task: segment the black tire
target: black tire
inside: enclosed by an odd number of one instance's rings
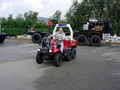
[[[90,44],[94,46],[99,46],[101,44],[101,40],[100,36],[96,35],[92,35],[94,36],[91,36],[90,40]]]
[[[77,37],[77,41],[78,45],[86,45],[87,43],[87,37],[84,35],[80,35]]]
[[[54,59],[54,65],[57,67],[61,66],[62,61],[62,57],[60,53],[56,53],[58,54],[55,54]]]
[[[44,37],[41,42],[42,46],[45,47],[49,46],[50,44],[51,39]]]
[[[42,55],[37,54],[36,57],[36,61],[38,64],[42,64],[43,62],[43,55],[41,54]]]
[[[43,36],[39,33],[34,33],[32,36],[32,41],[35,43],[41,43],[42,37]]]
[[[73,48],[71,52],[72,52],[72,54],[71,59],[75,59],[76,57],[76,55],[77,53],[75,48]]]
[[[68,51],[67,49],[66,55],[64,59],[66,61],[70,61],[72,56],[72,53],[70,49]]]
[[[0,43],[3,43],[5,40],[5,36],[0,36]]]

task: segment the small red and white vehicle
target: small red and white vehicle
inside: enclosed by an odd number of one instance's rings
[[[43,60],[54,60],[54,65],[58,67],[61,65],[62,60],[69,61],[72,59],[75,59],[76,57],[76,53],[77,41],[73,39],[73,31],[70,25],[71,24],[56,24],[56,25],[53,31],[53,34],[57,32],[55,31],[57,31],[59,27],[62,27],[64,31],[64,28],[68,28],[69,30],[69,32],[65,32],[65,37],[66,37],[64,41],[63,42],[64,46],[63,53],[61,53],[60,47],[62,46],[58,45],[57,44],[55,39],[43,38],[41,43],[42,47],[38,49],[36,57],[36,62],[39,64],[43,63]]]

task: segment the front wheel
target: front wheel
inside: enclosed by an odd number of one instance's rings
[[[55,54],[54,59],[54,64],[57,68],[58,67],[61,65],[62,61],[62,57],[60,53],[56,53],[58,54]]]
[[[76,50],[74,47],[71,52],[72,52],[72,54],[71,59],[75,59],[76,57],[76,53],[77,55]]]
[[[37,54],[36,57],[36,61],[38,64],[42,64],[43,62],[43,55],[41,55]]]
[[[70,61],[72,57],[72,53],[70,49],[68,51],[67,49],[66,55],[64,59],[66,61]]]

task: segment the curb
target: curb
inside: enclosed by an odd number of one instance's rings
[[[102,43],[113,44],[120,44],[120,42],[116,42],[108,41],[102,41]]]
[[[20,40],[31,40],[31,38],[7,38],[9,39]]]

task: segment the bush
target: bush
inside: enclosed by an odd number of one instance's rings
[[[26,32],[26,28],[3,28],[5,29],[1,31],[8,34],[10,34],[21,35],[25,33]]]

